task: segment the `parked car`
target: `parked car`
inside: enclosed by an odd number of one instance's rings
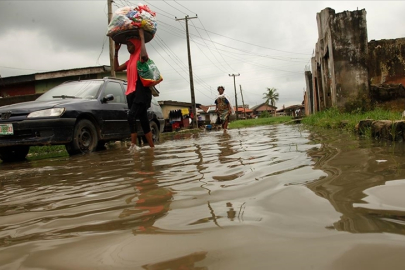
[[[30,146],[53,145],[65,145],[67,151],[70,155],[90,152],[103,147],[106,142],[126,139],[130,137],[129,126],[127,120],[128,108],[125,93],[127,81],[111,78],[86,80],[66,82],[47,91],[34,101],[19,103],[0,107],[0,158],[4,161],[11,161],[24,160],[29,151]],[[153,96],[148,113],[154,141],[158,141],[164,128],[164,120],[161,108]],[[143,136],[143,132],[138,132],[139,139]],[[138,120],[138,130],[142,130]]]

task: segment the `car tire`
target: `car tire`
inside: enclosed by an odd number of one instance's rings
[[[75,125],[73,135],[73,141],[66,145],[66,149],[69,155],[73,155],[81,153],[87,153],[95,151],[97,147],[98,143],[98,137],[96,129],[93,123],[86,119],[82,119]]]
[[[5,162],[9,162],[20,161],[25,160],[30,148],[30,146],[23,145],[19,145],[17,146],[13,146],[1,147],[0,150],[0,159],[1,159]]]
[[[150,129],[152,133],[152,138],[154,143],[155,143],[159,142],[160,138],[160,131],[157,125],[154,121],[151,121],[150,124]],[[148,144],[148,143],[145,136],[143,135],[138,137],[139,145],[141,145],[141,140],[145,146],[146,145]]]
[[[151,121],[150,124],[150,130],[151,128],[153,142],[156,143],[160,141],[160,131],[158,125],[153,121]]]

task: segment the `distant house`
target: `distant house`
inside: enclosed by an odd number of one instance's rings
[[[299,105],[294,105],[286,107],[283,106],[283,108],[276,111],[276,115],[279,116],[285,116],[300,117],[305,115],[305,106],[301,104],[297,104]]]
[[[267,112],[273,115],[276,113],[277,107],[271,105],[265,104],[267,103],[264,103],[257,105],[251,108],[253,116],[260,116],[263,112]]]
[[[103,78],[111,76],[111,70],[109,66],[96,66],[94,67],[90,67],[71,69],[38,73],[26,75],[4,77],[0,77],[0,97],[3,97],[0,102],[0,106],[21,102],[34,100],[48,90],[66,81]],[[126,72],[116,72],[116,77],[120,79],[126,79]]]
[[[246,108],[237,106],[239,107],[238,108],[234,107],[235,113],[237,113],[238,117],[238,119],[246,119],[253,118],[253,110],[245,107]]]
[[[200,109],[197,109],[197,110],[199,121],[201,121],[205,124],[214,124],[216,121],[218,116],[216,112],[215,113],[216,105],[208,105],[209,108],[207,112],[204,111]]]
[[[164,100],[166,101],[158,101],[158,102],[162,109],[163,115],[165,119],[169,119],[170,110],[171,111],[179,110],[183,112],[183,115],[188,115],[189,111],[189,110],[192,106],[193,105],[189,102],[183,102],[168,100]]]

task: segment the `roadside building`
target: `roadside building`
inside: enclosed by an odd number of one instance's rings
[[[296,104],[298,105],[293,105],[286,107],[283,106],[283,108],[278,110],[277,109],[276,115],[279,116],[288,116],[297,117],[301,117],[305,115],[305,106],[301,104]]]
[[[252,117],[260,116],[263,112],[267,112],[271,115],[275,115],[276,113],[277,107],[264,103],[257,105],[251,108],[252,112]]]
[[[336,107],[343,111],[350,112],[356,110],[367,110],[375,106],[386,108],[403,112],[405,101],[405,94],[403,90],[405,81],[405,38],[389,40],[368,41],[366,15],[365,9],[338,13],[329,7],[317,13],[318,37],[311,63],[311,69],[307,68],[305,72],[306,85],[305,102],[306,114],[312,114],[332,107]]]
[[[71,69],[38,73],[26,75],[6,77],[0,78],[0,96],[3,97],[0,101],[0,106],[16,103],[34,100],[48,90],[64,82],[69,81],[91,79],[97,79],[110,76],[111,71],[109,66],[96,66],[94,67],[90,67]],[[126,72],[117,72],[116,77],[120,79],[126,79]]]
[[[238,108],[234,107],[235,115],[237,112],[238,116],[239,121],[240,120],[245,119],[249,119],[253,118],[253,110],[249,109],[248,105],[245,105],[245,107],[238,106]]]
[[[111,77],[111,70],[109,66],[97,66],[93,67],[88,67],[72,69],[54,71],[38,73],[26,75],[4,77],[0,77],[0,102],[0,106],[29,101],[34,100],[47,91],[52,88],[67,81],[73,81],[91,79],[101,79],[107,77]],[[115,78],[126,80],[126,72],[116,72]],[[159,96],[159,92],[154,86],[151,93],[155,96]]]
[[[208,105],[209,108],[207,112],[206,112],[201,109],[197,109],[197,110],[199,121],[201,121],[204,125],[213,124],[217,121],[218,116],[216,112],[215,113],[216,105]]]

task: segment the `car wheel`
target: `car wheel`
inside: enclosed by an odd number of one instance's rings
[[[13,146],[1,147],[0,150],[0,157],[4,162],[8,162],[21,161],[25,159],[29,151],[30,147],[31,146],[20,145],[22,146]]]
[[[96,129],[92,122],[86,119],[82,119],[75,125],[72,142],[66,145],[66,149],[70,156],[71,155],[82,153],[87,153],[91,152],[95,150],[98,144],[98,138]]]
[[[151,121],[150,124],[150,130],[151,128],[153,142],[155,143],[159,142],[160,138],[160,131],[157,125],[154,121]],[[149,144],[148,143],[146,138],[143,134],[143,136],[138,136],[138,141],[140,146],[143,141],[144,146],[145,145]]]
[[[152,134],[152,138],[154,143],[159,142],[160,138],[160,131],[156,123],[152,121],[150,123],[150,127]]]

